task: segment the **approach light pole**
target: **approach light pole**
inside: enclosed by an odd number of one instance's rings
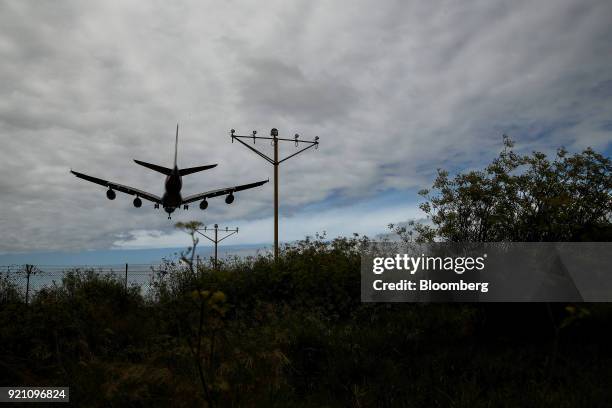
[[[214,231],[214,237],[210,237],[202,232],[202,229],[195,229],[198,233],[214,243],[214,265],[215,269],[218,269],[218,243],[222,241],[230,236],[238,233],[239,229],[237,228],[233,229],[229,229],[228,227],[223,228],[219,228],[218,224],[214,224],[213,228],[204,227],[203,231]],[[219,231],[226,234],[221,238],[219,238]]]
[[[293,139],[285,138],[278,138],[278,129],[272,128],[269,137],[256,136],[257,131],[253,131],[251,136],[247,136],[235,135],[235,130],[231,129],[230,133],[231,135],[232,143],[236,140],[261,157],[274,166],[274,255],[275,263],[278,259],[279,251],[278,228],[279,201],[278,198],[278,168],[281,163],[313,147],[318,148],[319,140],[317,135],[313,141],[303,140],[299,140],[299,136],[296,132]],[[274,150],[274,156],[271,158],[257,149],[241,140],[243,139],[252,139],[254,145],[257,139],[270,140]],[[294,142],[296,147],[300,146],[300,143],[307,145],[307,146],[284,158],[279,161],[279,151],[278,147],[280,141]]]

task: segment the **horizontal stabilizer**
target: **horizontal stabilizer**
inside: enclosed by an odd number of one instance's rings
[[[141,161],[134,159],[134,161],[138,164],[158,172],[166,175],[170,175],[172,173],[172,169],[157,165]]]
[[[182,176],[206,170],[213,168],[217,166],[217,164],[212,164],[214,165],[209,165],[194,167],[182,169],[179,170],[179,175]]]

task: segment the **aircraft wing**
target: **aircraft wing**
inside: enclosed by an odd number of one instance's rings
[[[132,195],[136,195],[141,198],[151,201],[155,203],[161,204],[161,198],[157,196],[138,189],[105,180],[87,175],[82,173],[76,172],[71,170],[71,173],[77,177],[121,192]]]
[[[209,198],[226,195],[239,191],[249,189],[260,186],[270,181],[268,180],[264,180],[258,182],[247,184],[231,187],[223,188],[202,193],[192,195],[187,197],[183,199],[182,204],[186,204],[204,199]]]

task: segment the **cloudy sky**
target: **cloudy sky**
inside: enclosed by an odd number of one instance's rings
[[[418,217],[416,190],[430,185],[437,167],[460,171],[489,162],[500,149],[502,133],[510,134],[520,149],[551,151],[564,144],[571,152],[589,146],[610,155],[612,130],[612,5],[609,1],[309,1],[227,2],[106,1],[102,2],[2,0],[0,6],[0,253],[181,246],[186,237],[174,231],[173,222],[193,220],[241,227],[233,244],[264,243],[272,241],[272,184],[239,194],[234,204],[225,206],[222,198],[212,199],[208,210],[178,211],[171,221],[147,202],[139,209],[133,208],[130,196],[119,194],[115,202],[105,199],[104,188],[72,177],[71,169],[161,194],[161,175],[132,163],[134,158],[167,166],[172,162],[175,123],[180,122],[179,167],[218,163],[218,168],[184,178],[184,195],[272,177],[272,167],[243,147],[229,140],[230,127],[245,135],[255,129],[265,135],[274,126],[287,138],[298,132],[304,139],[320,136],[321,146],[281,165],[281,239],[293,240],[325,229],[330,235],[384,232],[386,224]],[[294,145],[282,145],[283,155],[296,151]]]

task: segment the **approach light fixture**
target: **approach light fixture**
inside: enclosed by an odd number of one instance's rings
[[[206,225],[203,229],[204,232],[214,231],[214,235],[211,237],[203,233],[201,228],[194,230],[199,234],[206,238],[210,241],[214,243],[214,266],[216,270],[218,267],[218,244],[225,239],[233,235],[238,233],[238,228],[232,229],[225,227],[225,230],[221,229],[222,235],[225,231],[225,236],[219,238],[219,228],[218,224],[214,224],[214,226],[209,229]]]
[[[253,130],[250,136],[235,135],[235,129],[231,129],[230,133],[232,144],[234,139],[261,157],[274,166],[274,254],[275,260],[278,260],[279,249],[278,232],[278,215],[279,211],[278,192],[278,168],[281,163],[299,154],[312,147],[318,150],[319,138],[317,135],[313,141],[299,139],[300,135],[295,133],[293,139],[277,137],[279,133],[277,128],[272,128],[269,137],[260,136],[256,136],[257,132]],[[278,149],[279,141],[288,141],[293,142],[297,148],[301,142],[307,146],[290,155],[282,159],[279,159],[279,153]],[[274,148],[274,154],[273,158],[268,156],[247,143],[242,139],[252,139],[254,145],[257,139],[271,140],[271,144]]]

